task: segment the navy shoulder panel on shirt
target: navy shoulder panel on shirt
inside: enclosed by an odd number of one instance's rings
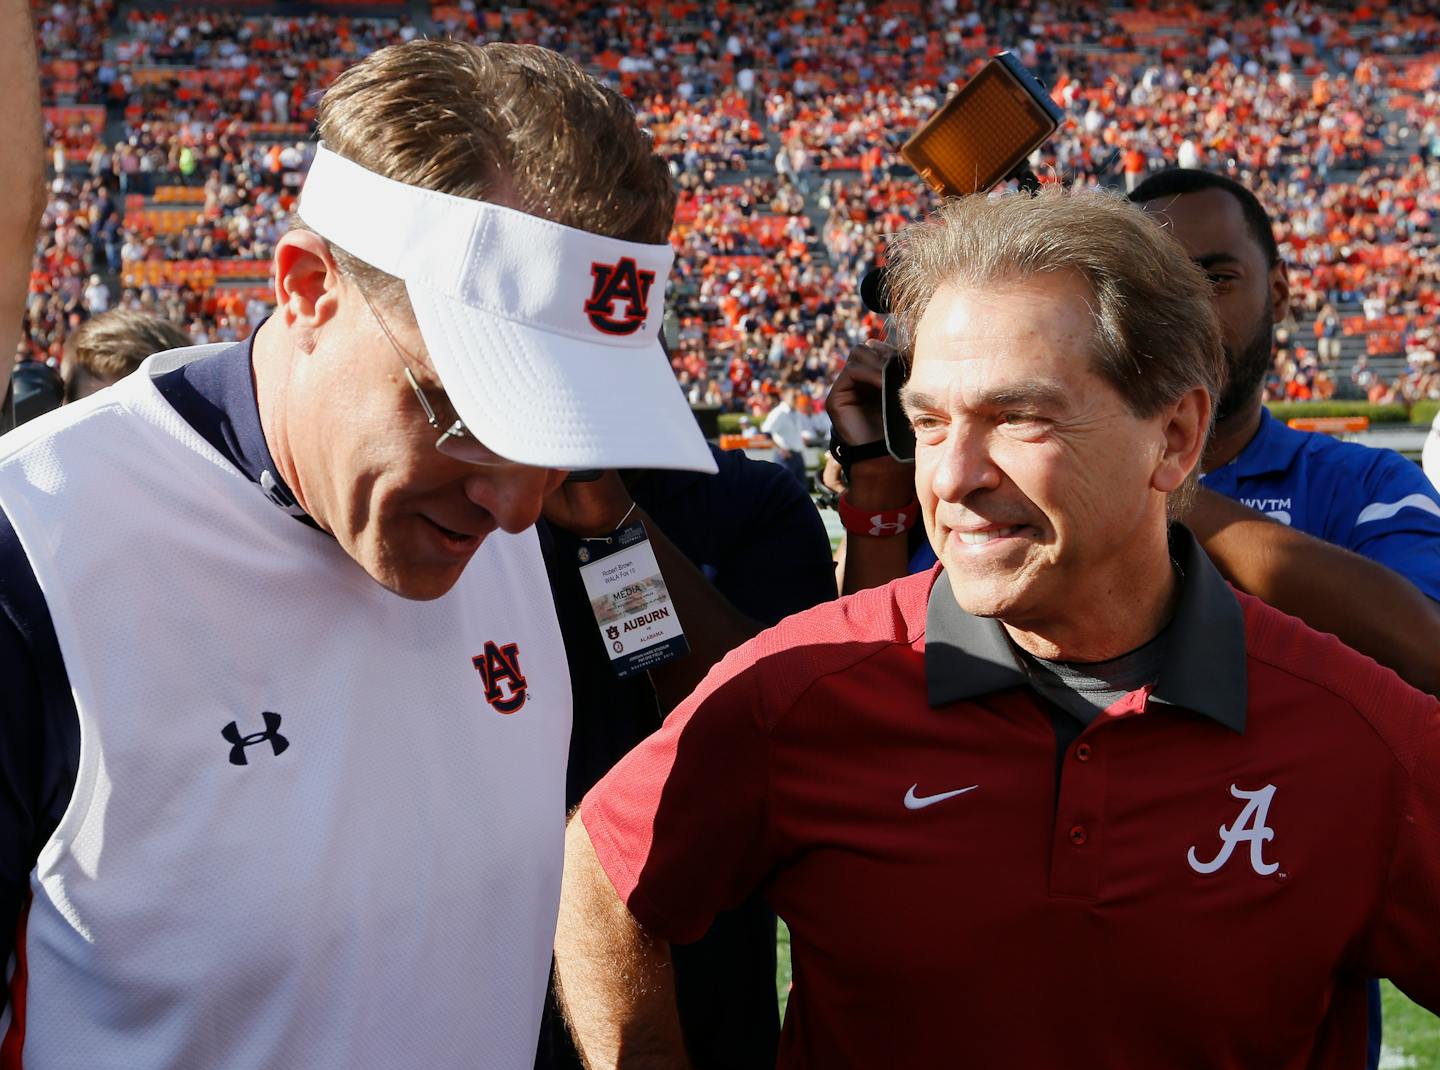
[[[283,500],[276,504],[293,504],[294,498],[279,480],[279,472],[264,438],[252,377],[253,333],[250,339],[201,356],[154,375],[155,386],[179,415],[232,465],[254,483],[278,485]],[[268,471],[271,480],[263,478]]]
[[[79,760],[80,725],[63,656],[46,601],[13,525],[0,506],[0,963],[8,959],[13,946],[15,923],[39,852],[53,833],[73,796]],[[197,359],[155,375],[155,383],[170,404],[231,463],[256,482],[264,466],[274,466],[263,438],[250,375],[250,342],[214,351],[199,350]]]
[[[41,849],[59,823],[73,793],[78,768],[80,737],[78,716],[51,615],[28,559],[9,519],[0,508],[0,682],[0,845],[0,961],[6,961],[13,946],[16,918],[28,891],[29,877]]]

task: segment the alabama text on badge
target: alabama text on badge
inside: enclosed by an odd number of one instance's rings
[[[648,670],[690,651],[643,524],[636,522],[619,530],[609,538],[585,540],[579,552],[581,576],[602,637],[618,678]]]

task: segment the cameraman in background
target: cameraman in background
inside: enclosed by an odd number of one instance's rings
[[[770,437],[776,448],[778,462],[804,486],[808,486],[805,448],[822,445],[828,436],[830,425],[829,419],[822,413],[815,413],[810,399],[794,386],[782,389],[780,403],[766,416],[760,431]]]

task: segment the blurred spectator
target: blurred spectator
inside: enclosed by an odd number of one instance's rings
[[[66,403],[76,401],[112,384],[135,370],[151,354],[191,345],[191,340],[178,326],[163,317],[115,308],[85,322],[67,338],[62,371]]]
[[[818,412],[808,396],[801,394],[794,387],[782,390],[779,403],[765,417],[760,431],[770,437],[775,446],[779,461],[804,485],[808,486],[805,448],[823,445],[827,441],[830,422],[823,412]]]
[[[1317,343],[1319,358],[1323,365],[1332,366],[1339,361],[1341,350],[1340,336],[1341,332],[1340,319],[1333,305],[1327,302],[1316,317],[1314,327]]]
[[[110,302],[110,290],[98,274],[92,274],[83,295],[86,306],[92,314],[101,314],[108,310]]]

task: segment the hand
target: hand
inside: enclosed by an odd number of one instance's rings
[[[544,500],[542,514],[548,522],[581,538],[596,538],[608,535],[616,529],[635,503],[617,472],[611,469],[592,482],[564,482]]]
[[[857,446],[883,438],[881,371],[886,362],[897,354],[895,347],[881,340],[872,339],[851,349],[846,363],[827,396],[825,407],[832,424],[832,433],[848,444]]]
[[[881,385],[881,372],[886,362],[898,354],[896,347],[876,338],[852,348],[846,364],[827,396],[826,410],[832,422],[832,442],[836,437],[855,447],[884,438]],[[914,498],[914,466],[896,461],[887,455],[852,464],[849,477],[849,501],[861,508],[901,508]],[[835,479],[839,483],[838,464]]]

